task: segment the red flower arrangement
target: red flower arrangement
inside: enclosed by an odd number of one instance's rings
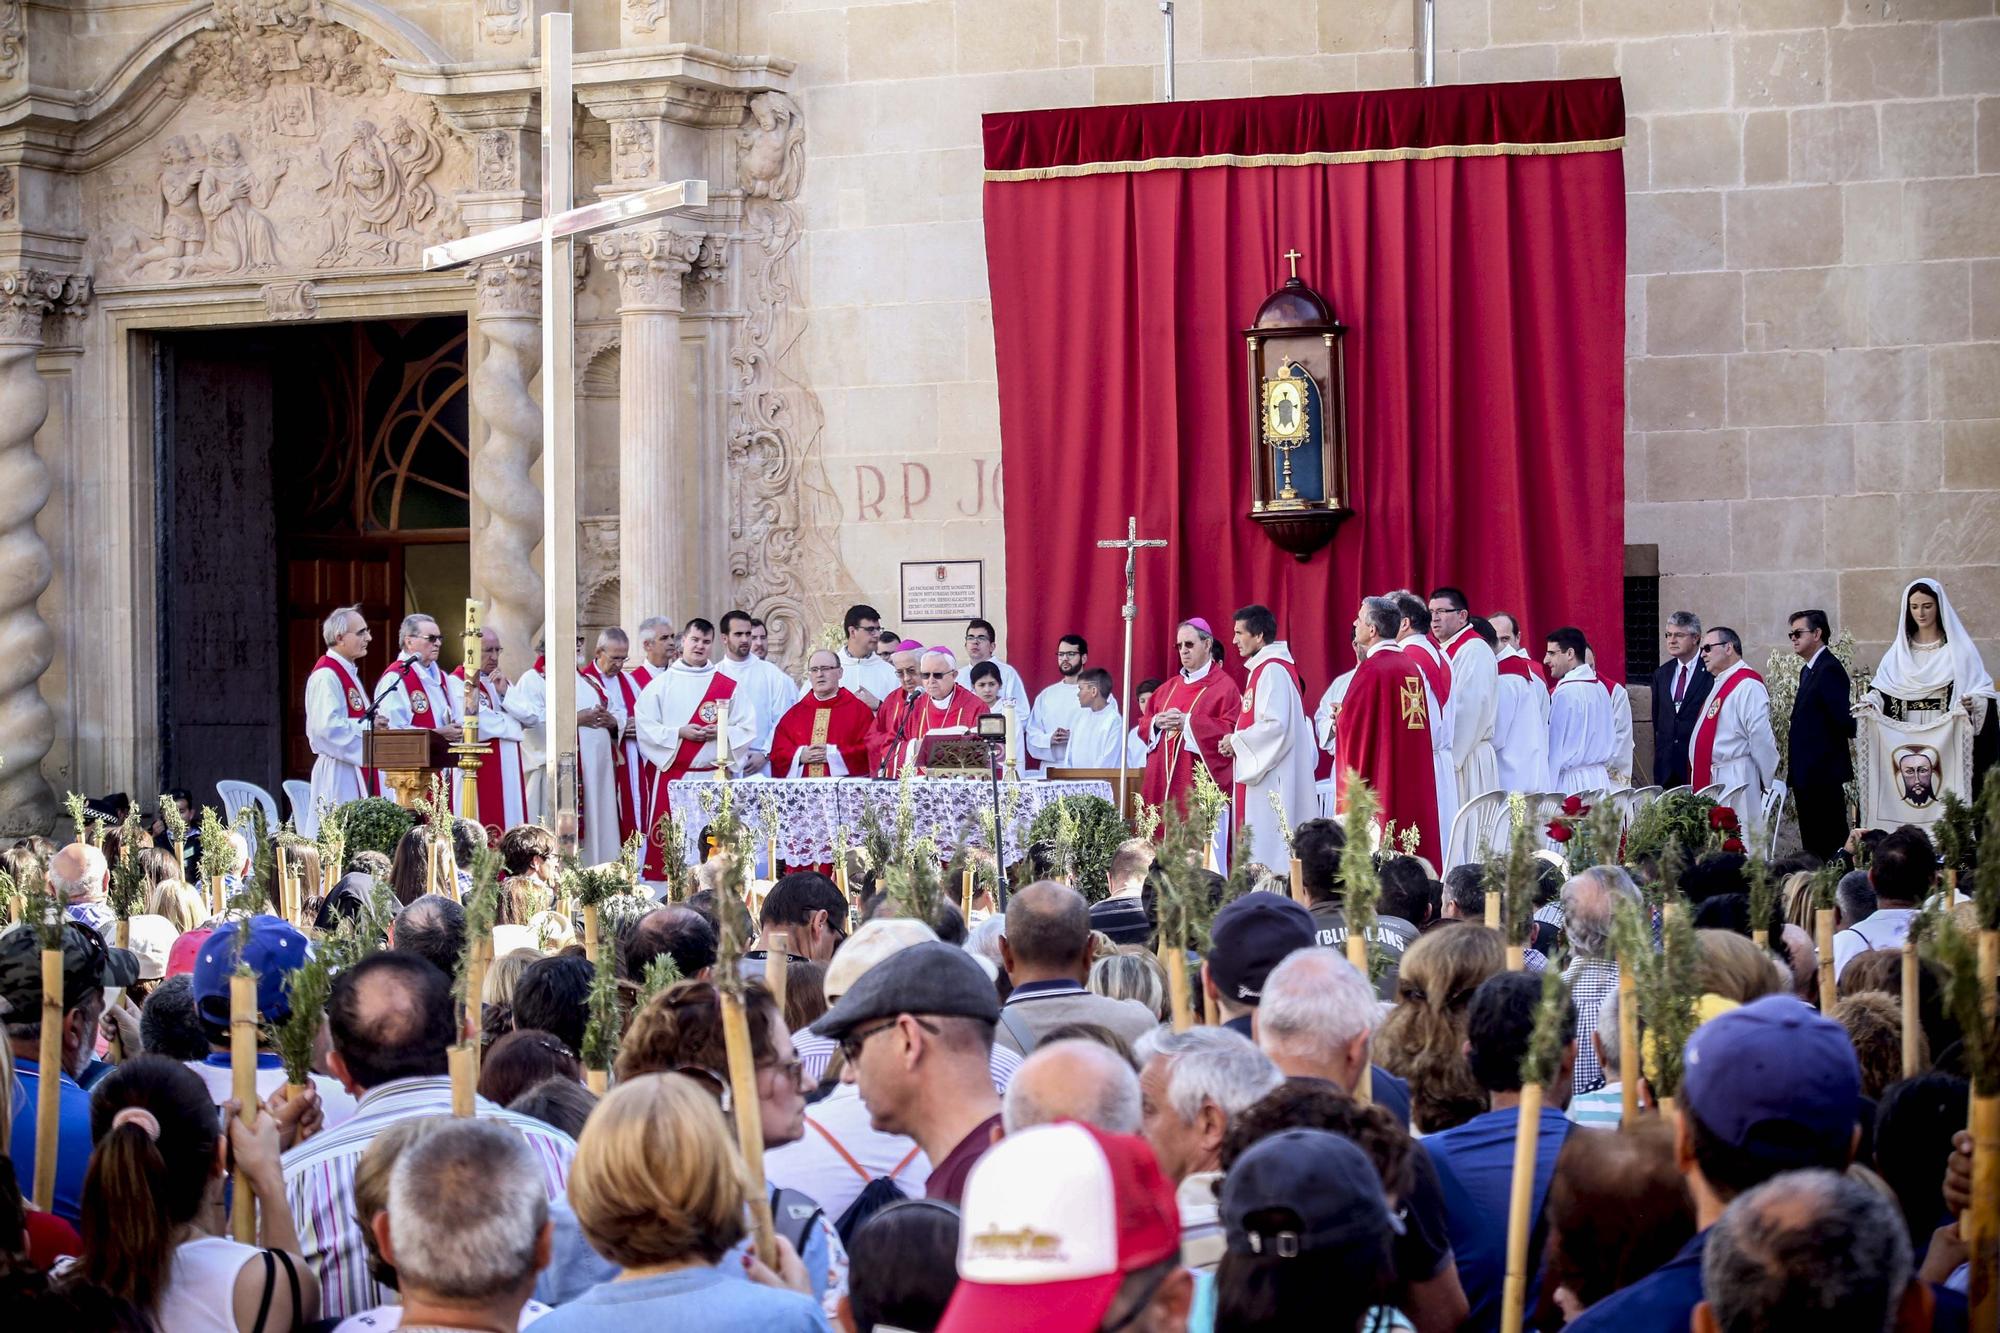
[[[1739,838],[1732,836],[1724,840],[1721,850],[1727,853],[1743,854],[1747,851],[1745,845]]]
[[[1721,831],[1737,831],[1740,827],[1733,809],[1726,806],[1716,805],[1709,810],[1709,825],[1711,829]]]
[[[1563,815],[1573,817],[1581,817],[1589,812],[1590,807],[1584,803],[1579,795],[1572,794],[1566,797],[1562,803],[1561,810]]]
[[[1574,832],[1571,825],[1560,820],[1552,820],[1548,825],[1545,831],[1547,837],[1559,843],[1567,843],[1573,838]]]
[[[1572,794],[1564,798],[1557,815],[1545,828],[1545,835],[1556,843],[1565,844],[1571,841],[1574,836],[1576,825],[1590,813],[1591,807],[1582,801],[1580,796]]]

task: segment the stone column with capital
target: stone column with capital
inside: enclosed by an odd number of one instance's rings
[[[486,515],[485,526],[473,535],[473,578],[488,600],[485,625],[497,630],[517,678],[533,660],[532,640],[544,621],[544,581],[533,564],[533,554],[542,537],[542,495],[531,474],[541,451],[542,412],[530,388],[540,367],[540,262],[535,256],[515,253],[473,266],[477,294],[471,323],[485,340],[484,353],[470,384],[471,406],[489,434],[471,456],[469,482]]]
[[[37,610],[37,599],[52,581],[53,555],[36,530],[36,519],[51,494],[51,478],[35,449],[35,437],[49,413],[49,395],[36,362],[44,343],[44,322],[50,315],[79,316],[90,295],[90,279],[33,268],[0,273],[0,762],[0,833],[46,833],[52,825],[57,805],[40,766],[54,744],[55,717],[39,690],[39,681],[54,659],[54,635]]]
[[[657,224],[593,238],[591,248],[617,282],[621,327],[619,472],[620,618],[629,633],[644,618],[687,603],[696,594],[701,523],[688,520],[702,511],[694,423],[681,421],[681,317],[684,307],[683,283],[703,249],[703,236]]]

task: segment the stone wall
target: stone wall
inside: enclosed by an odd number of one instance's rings
[[[1629,113],[1627,541],[1659,545],[1663,602],[1742,629],[1754,662],[1780,640],[1787,611],[1818,604],[1874,654],[1892,629],[1898,588],[1917,570],[1940,576],[1993,661],[2000,661],[2000,22],[1993,0],[1438,0],[1440,82],[1622,75]],[[980,209],[979,115],[984,111],[1149,99],[1160,95],[1161,23],[1154,0],[742,0],[740,46],[795,57],[809,132],[808,208],[811,379],[827,410],[827,461],[844,514],[841,550],[863,593],[894,617],[897,559],[989,554],[988,606],[1004,611],[997,404]],[[1398,86],[1413,82],[1410,0],[1180,0],[1177,94],[1184,99]]]

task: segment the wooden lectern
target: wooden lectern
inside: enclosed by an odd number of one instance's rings
[[[1119,785],[1121,770],[1117,768],[1078,768],[1050,767],[1045,772],[1046,779],[1052,781],[1083,781],[1100,780],[1108,782],[1115,791]],[[1135,818],[1144,803],[1141,792],[1145,773],[1144,768],[1130,768],[1123,770],[1126,780],[1127,808],[1122,815],[1128,820]]]
[[[427,790],[432,774],[438,770],[458,768],[459,761],[446,737],[440,732],[425,728],[372,729],[364,733],[363,766],[381,772],[398,804],[408,807]]]

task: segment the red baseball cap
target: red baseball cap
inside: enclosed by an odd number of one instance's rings
[[[192,974],[202,946],[213,932],[211,928],[203,927],[182,934],[174,942],[169,951],[165,974],[169,977],[184,974]]]
[[[1179,1254],[1181,1228],[1172,1184],[1163,1176],[1151,1147],[1141,1136],[1113,1135],[1081,1123],[1064,1122],[1021,1130],[991,1147],[972,1170],[963,1193],[958,1264],[959,1281],[937,1333],[1095,1333],[1128,1274],[1149,1268]]]

